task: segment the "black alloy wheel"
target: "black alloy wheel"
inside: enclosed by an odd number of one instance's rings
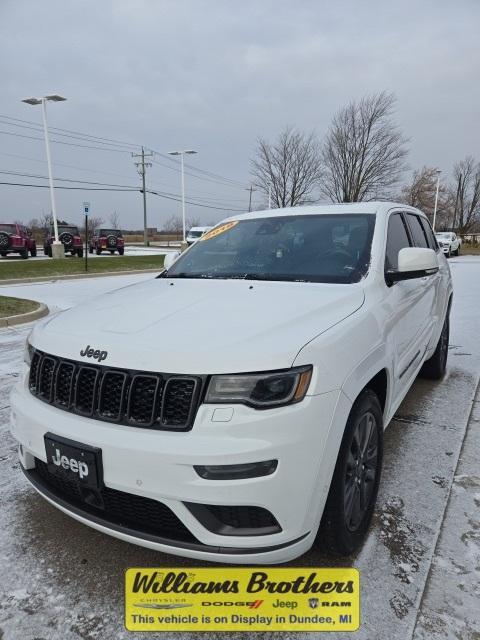
[[[383,454],[383,415],[377,395],[371,389],[365,389],[352,406],[343,437],[319,531],[318,540],[319,545],[341,555],[350,555],[362,544],[366,536],[374,510],[380,480]]]

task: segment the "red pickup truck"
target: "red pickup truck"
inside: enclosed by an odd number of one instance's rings
[[[23,225],[18,223],[0,223],[0,256],[5,257],[7,254],[16,253],[25,259],[29,257],[29,252],[32,257],[37,255],[35,238],[34,240],[29,229]]]

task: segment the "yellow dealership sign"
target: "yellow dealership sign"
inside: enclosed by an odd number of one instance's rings
[[[129,568],[125,576],[125,627],[130,631],[311,631],[356,631],[360,625],[359,571],[351,568],[220,568]]]

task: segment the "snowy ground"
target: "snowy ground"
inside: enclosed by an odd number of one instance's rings
[[[154,246],[146,247],[142,245],[126,245],[125,250],[125,256],[158,255],[164,255],[173,251],[178,251],[179,247],[162,247]],[[11,254],[6,257],[0,258],[0,265],[9,263],[12,261],[24,261],[21,257],[15,254]],[[37,261],[51,259],[43,254],[43,248],[39,248],[37,257],[34,258],[30,257],[27,259]],[[95,253],[88,255],[88,259],[102,257],[110,257],[110,251],[103,251],[100,257]],[[67,259],[77,260],[79,259],[75,256],[66,255]],[[113,257],[118,256],[116,252]]]
[[[440,384],[418,379],[386,433],[384,468],[376,513],[369,537],[361,552],[347,563],[328,556],[316,549],[294,562],[292,566],[329,566],[350,564],[360,569],[362,588],[362,625],[360,631],[347,636],[366,640],[478,640],[480,636],[480,474],[478,461],[480,448],[480,397],[475,398],[480,374],[480,342],[478,338],[480,302],[480,258],[462,257],[450,260],[455,286],[448,374]],[[130,545],[84,527],[47,504],[27,485],[18,468],[14,443],[8,432],[9,390],[19,375],[22,358],[22,343],[30,327],[0,330],[0,492],[1,498],[0,557],[0,640],[89,640],[130,637],[123,627],[123,571],[130,566],[178,566],[183,560]],[[143,275],[0,287],[1,293],[38,299],[61,309],[101,292],[154,276]],[[276,634],[254,634],[259,639],[276,638]],[[277,634],[282,639],[302,634]],[[331,640],[347,635],[328,634]],[[232,633],[235,638],[246,636]]]

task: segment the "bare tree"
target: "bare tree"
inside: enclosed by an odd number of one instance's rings
[[[104,224],[104,219],[100,217],[90,216],[88,216],[88,233],[90,237],[92,235],[94,230]],[[83,233],[85,233],[85,226],[83,226]]]
[[[468,156],[454,166],[454,176],[455,184],[454,188],[456,205],[455,204],[454,225],[460,233],[467,233],[476,222],[480,220],[480,164],[475,162],[473,156]]]
[[[181,217],[174,214],[172,214],[166,221],[161,229],[164,231],[171,234],[181,234],[183,230],[183,225]]]
[[[251,161],[251,172],[253,179],[253,185],[267,197],[270,189],[273,208],[295,206],[314,201],[313,195],[318,186],[322,174],[320,153],[318,144],[314,133],[304,134],[291,128],[287,127],[279,136],[274,145],[263,139],[259,139],[257,144],[256,155]]]
[[[112,228],[116,230],[120,229],[120,219],[116,211],[113,211],[111,215],[109,217],[109,222]]]
[[[404,185],[398,198],[402,202],[411,206],[417,207],[427,215],[431,222],[433,222],[437,180],[437,168],[424,166],[421,170],[414,171],[410,182]],[[451,191],[448,187],[440,183],[437,207],[436,228],[448,228],[452,221],[453,203]]]
[[[335,115],[324,143],[322,151],[325,173],[322,185],[322,193],[335,202],[354,202],[386,197],[392,187],[397,184],[405,167],[404,160],[407,154],[405,145],[407,141],[392,120],[393,109],[396,100],[393,94],[382,93],[362,98],[359,102],[352,102],[342,109]]]
[[[192,228],[193,227],[200,226],[200,219],[197,217],[191,217],[186,219],[186,228],[187,230]]]

